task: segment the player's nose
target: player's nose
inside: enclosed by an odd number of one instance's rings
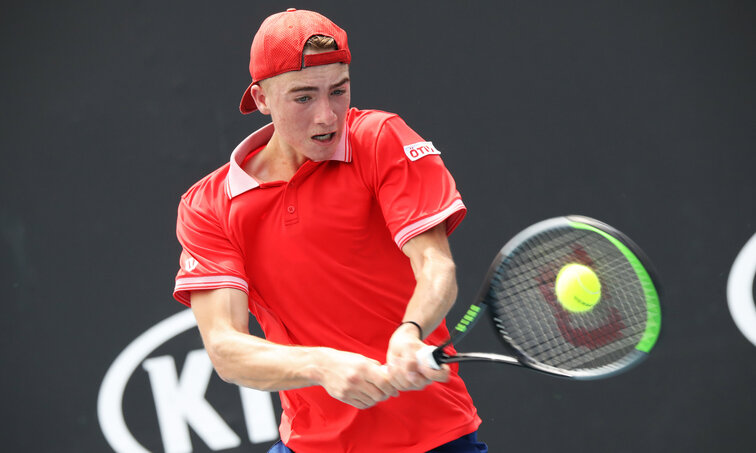
[[[333,125],[336,121],[338,117],[337,116],[334,107],[331,102],[327,99],[320,99],[317,105],[316,113],[315,118],[316,123],[320,124],[329,125]]]

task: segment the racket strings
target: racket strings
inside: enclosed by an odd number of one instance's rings
[[[492,280],[487,301],[493,310],[499,331],[525,359],[548,366],[571,370],[580,369],[597,369],[619,363],[633,351],[645,329],[646,313],[643,290],[631,265],[616,247],[601,236],[592,232],[564,228],[545,232],[529,239],[502,261]],[[590,266],[597,274],[602,284],[601,302],[588,313],[570,313],[562,308],[554,293],[554,281],[560,268],[570,262],[577,262]]]

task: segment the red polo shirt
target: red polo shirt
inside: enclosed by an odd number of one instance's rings
[[[262,128],[243,141],[232,154],[230,162],[198,182],[182,197],[178,214],[177,234],[183,248],[174,297],[189,306],[191,290],[233,287],[248,293],[250,310],[260,324],[268,340],[282,344],[322,346],[359,353],[385,363],[389,338],[400,322],[416,282],[408,259],[400,249],[409,239],[445,221],[448,234],[460,223],[466,211],[454,182],[433,145],[412,131],[398,116],[382,112],[351,109],[346,118],[347,126],[337,151],[329,161],[303,163],[291,180],[259,183],[241,169],[245,159],[263,148],[273,134],[273,125]],[[280,392],[283,412],[280,430],[283,442],[295,451],[423,452],[476,430],[480,420],[455,366],[449,383],[435,383],[420,392],[408,392],[363,411],[333,399],[319,386]],[[426,341],[438,344],[449,335],[443,324]]]

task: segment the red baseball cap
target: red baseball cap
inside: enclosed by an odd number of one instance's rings
[[[275,14],[264,20],[256,34],[251,45],[249,70],[253,81],[243,95],[240,105],[240,111],[245,114],[255,111],[257,107],[251,95],[251,87],[263,80],[287,72],[300,70],[307,67],[337,63],[350,63],[351,57],[347,42],[347,33],[321,14],[311,11],[290,8],[283,12]],[[334,38],[337,50],[308,55],[304,55],[304,48],[307,41],[316,34]]]

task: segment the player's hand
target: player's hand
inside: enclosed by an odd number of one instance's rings
[[[411,324],[401,324],[391,337],[387,354],[387,365],[391,384],[400,391],[420,390],[435,381],[444,382],[448,381],[450,370],[447,365],[442,365],[442,370],[435,370],[425,365],[419,364],[416,355],[418,350],[427,345],[420,340],[418,328]]]
[[[316,382],[322,386],[334,398],[360,409],[366,409],[393,396],[398,396],[398,391],[390,382],[387,369],[378,362],[361,355],[332,349],[323,349],[324,356],[318,367]]]

